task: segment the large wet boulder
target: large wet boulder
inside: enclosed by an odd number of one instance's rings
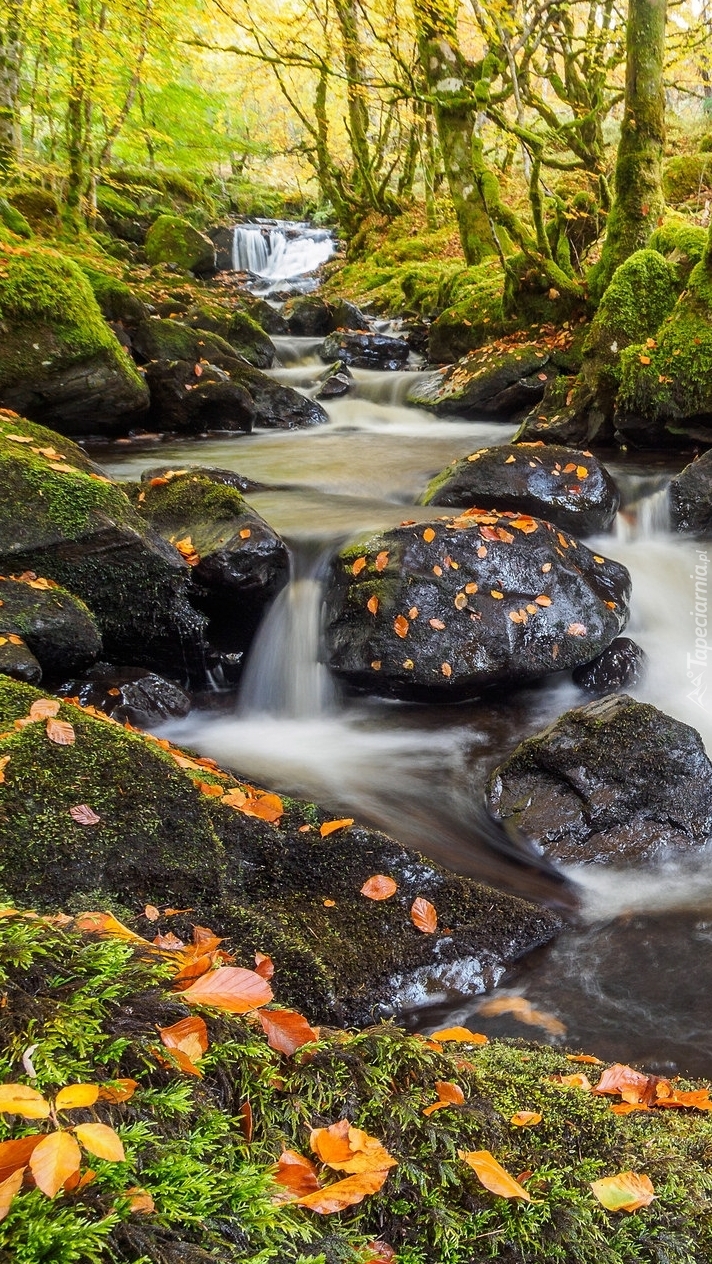
[[[612,863],[648,860],[669,850],[681,851],[705,845],[712,831],[712,768],[699,734],[691,727],[625,695],[609,696],[566,713],[547,729],[522,743],[491,775],[487,792],[489,811],[504,820],[510,820],[539,846],[549,858],[568,863],[585,862]]]
[[[685,467],[680,474],[672,479],[669,488],[669,508],[671,525],[677,531],[705,537],[712,535],[712,448]]]
[[[218,271],[232,271],[234,261],[234,227],[230,225],[215,225],[206,231],[215,248],[215,266]]]
[[[191,307],[185,315],[184,321],[190,328],[219,335],[241,356],[258,369],[269,369],[273,364],[276,353],[274,345],[268,335],[251,316],[237,309],[229,310],[218,305],[202,302]]]
[[[238,367],[242,361],[235,349],[220,333],[191,328],[182,320],[164,319],[152,317],[140,322],[131,335],[132,349],[139,361],[161,360],[207,361],[225,369]]]
[[[96,660],[102,650],[102,641],[95,619],[82,601],[55,583],[30,571],[15,577],[0,576],[0,639],[12,646],[11,637],[19,637],[39,663],[42,675],[56,679],[63,674],[82,671]],[[8,675],[16,674],[7,667]]]
[[[210,616],[210,639],[230,652],[245,649],[250,643],[267,607],[289,578],[289,554],[281,538],[247,503],[235,487],[195,471],[183,471],[134,485],[129,494],[140,514],[170,543],[180,542],[191,565],[191,602]]]
[[[120,322],[124,327],[132,328],[149,316],[147,305],[129,285],[110,274],[101,271],[87,264],[81,263],[81,268],[89,283],[103,316],[107,322]]]
[[[68,434],[112,434],[121,432],[148,407],[148,391],[131,360],[105,322],[86,276],[73,261],[50,249],[3,247],[0,253],[0,318],[3,327],[0,342],[0,404]]]
[[[647,656],[640,646],[629,637],[618,637],[599,655],[590,662],[574,669],[572,676],[574,683],[587,693],[600,696],[632,687],[641,682],[645,675],[647,667]]]
[[[329,665],[346,682],[368,692],[404,698],[462,698],[478,694],[485,686],[527,682],[589,661],[616,637],[627,621],[631,580],[624,566],[596,554],[548,522],[514,513],[472,509],[455,518],[402,526],[350,544],[335,558],[326,595],[326,654]]]
[[[255,414],[252,398],[244,388],[233,381],[228,373],[215,365],[183,360],[153,360],[146,365],[145,376],[151,399],[150,424],[162,431],[188,432],[192,434],[210,431],[251,431]]]
[[[319,352],[320,358],[326,363],[340,361],[351,367],[392,371],[405,368],[409,355],[409,347],[405,340],[374,333],[346,332],[338,331],[327,337]]]
[[[331,306],[323,297],[314,294],[296,296],[287,300],[282,311],[290,333],[294,336],[317,337],[331,333],[335,328]]]
[[[240,291],[238,300],[240,305],[265,332],[272,336],[286,336],[290,334],[290,328],[283,314],[267,300],[246,291]]]
[[[309,398],[292,388],[281,384],[266,374],[247,366],[241,366],[238,370],[231,371],[231,377],[249,392],[253,402],[254,410],[253,418],[255,427],[275,429],[296,429],[323,424],[328,421],[328,415],[318,401]]]
[[[49,430],[7,413],[0,415],[0,478],[4,492],[0,500],[0,574],[11,575],[30,571],[59,583],[86,603],[101,632],[105,654],[120,662],[154,668],[200,679],[205,675],[205,618],[189,605],[190,569],[179,553],[135,512],[126,496],[76,445]]]
[[[435,411],[439,415],[456,415],[475,418],[488,417],[510,421],[542,398],[547,383],[559,372],[550,362],[550,352],[534,343],[503,347],[493,344],[472,352],[456,363],[426,376],[420,375],[408,395],[408,403]]]
[[[303,1008],[313,1021],[368,1022],[394,1011],[394,1006],[454,992],[481,992],[498,981],[508,964],[557,933],[561,922],[553,914],[445,871],[378,832],[354,825],[320,836],[320,825],[330,817],[313,804],[286,799],[275,823],[259,816],[259,794],[207,761],[197,762],[182,752],[89,714],[74,704],[61,703],[57,719],[72,726],[75,741],[61,747],[48,739],[45,720],[14,728],[43,694],[0,676],[0,759],[5,760],[0,829],[5,894],[21,906],[43,910],[121,908],[137,912],[147,904],[190,910],[185,918],[173,917],[168,927],[189,939],[191,922],[203,925],[226,937],[240,964],[252,965],[255,951],[271,954],[278,971],[280,1001]],[[411,923],[410,907],[417,896],[431,900],[438,913],[436,932],[423,933]],[[393,898],[379,902],[363,897],[361,887],[375,872],[391,876],[398,885]],[[84,806],[93,814],[77,820],[71,810]],[[138,929],[154,938],[150,922],[141,918]],[[234,805],[221,801],[229,791]]]
[[[158,216],[146,235],[145,248],[149,263],[155,265],[164,263],[175,264],[184,271],[190,271],[199,276],[212,275],[216,270],[216,249],[210,238],[182,217],[168,214]]]
[[[591,453],[559,446],[505,444],[500,446],[482,449],[451,464],[431,481],[422,499],[423,504],[462,507],[492,507],[542,517],[577,535],[587,535],[606,530],[614,520],[620,501],[619,491],[609,472]]]
[[[185,717],[191,710],[190,696],[174,682],[141,668],[118,667],[105,663],[97,663],[78,678],[66,681],[55,691],[58,696],[78,700],[82,707],[92,707],[122,723],[126,722],[144,728],[166,721]]]

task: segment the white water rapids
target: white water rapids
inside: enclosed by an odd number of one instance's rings
[[[294,282],[314,272],[330,258],[334,251],[334,239],[326,229],[313,228],[305,224],[257,222],[236,225],[233,240],[233,267],[235,271],[249,273],[262,283],[261,292],[277,289],[289,282]]]

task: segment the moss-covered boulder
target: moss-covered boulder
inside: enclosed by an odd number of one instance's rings
[[[70,434],[109,434],[124,431],[130,421],[148,407],[148,393],[131,360],[105,322],[86,277],[75,263],[55,251],[36,247],[5,247],[0,250],[0,315],[4,331],[0,347],[0,404]]]
[[[247,504],[239,490],[197,471],[183,471],[165,479],[155,478],[131,488],[129,494],[139,513],[169,542],[189,538],[199,559],[191,567],[191,601],[210,616],[210,640],[231,652],[246,650],[269,604],[289,579],[289,553],[279,535]]]
[[[620,496],[614,480],[604,466],[589,452],[553,445],[506,444],[491,448],[485,448],[455,462],[436,475],[427,488],[421,503],[457,507],[492,507],[540,517],[578,535],[588,535],[608,529],[614,519],[620,502]]]
[[[408,403],[414,406],[430,409],[438,414],[480,418],[484,416],[508,421],[527,410],[543,396],[547,382],[559,374],[547,350],[529,342],[514,346],[495,343],[469,354],[444,370],[420,377],[408,395]]]
[[[674,205],[686,202],[691,198],[700,198],[704,190],[708,189],[712,183],[712,154],[705,152],[682,155],[671,158],[666,164],[663,170],[663,189],[667,203]]]
[[[179,359],[175,360],[152,360],[146,365],[145,374],[151,401],[150,422],[157,430],[193,434],[214,431],[234,431],[250,433],[255,419],[256,411],[252,397],[246,389],[233,381],[227,372],[211,364]]]
[[[28,239],[32,237],[32,228],[23,214],[9,202],[4,196],[0,196],[0,223],[18,237]]]
[[[503,275],[499,259],[491,258],[476,266],[459,270],[445,288],[442,297],[446,305],[433,322],[429,333],[428,358],[435,363],[452,363],[486,343],[503,331],[507,323],[503,310]]]
[[[188,361],[195,364],[202,360],[226,369],[239,367],[239,359],[234,347],[218,333],[189,327],[183,320],[151,317],[141,321],[131,334],[132,348],[139,361]]]
[[[98,658],[103,646],[96,622],[83,602],[53,582],[30,572],[17,578],[0,577],[0,637],[4,639],[19,636],[40,664],[43,675],[55,680],[70,673],[83,671]],[[8,669],[10,675],[16,674]]]
[[[486,685],[523,683],[589,661],[617,636],[626,622],[631,579],[623,566],[591,553],[586,547],[544,521],[505,511],[472,509],[455,518],[404,526],[349,544],[334,561],[326,597],[325,632],[328,664],[346,682],[370,693],[407,698],[457,700],[480,693]]]
[[[30,571],[59,583],[86,602],[101,632],[105,653],[118,662],[151,667],[202,678],[205,668],[204,618],[188,604],[190,569],[175,548],[165,542],[134,510],[127,498],[76,445],[50,431],[8,413],[0,414],[0,475],[4,492],[0,500],[0,574],[11,575]]]
[[[80,266],[89,283],[102,314],[107,321],[120,322],[125,326],[132,327],[148,317],[147,306],[133,289],[113,275],[103,272],[88,264],[81,262]]]
[[[276,352],[274,345],[268,335],[251,316],[239,310],[229,310],[216,304],[201,303],[189,309],[185,317],[185,323],[194,329],[220,335],[240,355],[252,365],[260,369],[269,369],[273,364]]]
[[[332,309],[328,301],[319,294],[296,295],[286,301],[283,312],[289,331],[293,336],[324,337],[335,329]]]
[[[637,862],[705,845],[712,829],[712,767],[697,731],[653,707],[623,695],[607,697],[566,713],[547,729],[520,744],[510,757],[491,774],[487,792],[490,810],[502,819],[509,819],[551,857],[564,862]]]
[[[22,183],[8,189],[7,200],[23,217],[36,234],[47,237],[55,235],[61,226],[59,200],[51,190],[34,185]]]
[[[215,248],[210,238],[180,216],[163,214],[155,220],[146,236],[145,245],[146,254],[150,263],[154,265],[164,263],[175,264],[185,271],[191,271],[200,276],[213,274],[216,268],[216,259]]]
[[[649,249],[657,251],[664,256],[673,269],[677,287],[680,292],[685,287],[694,266],[701,261],[705,251],[707,240],[707,231],[699,225],[690,222],[681,215],[677,216],[672,215],[652,233],[649,243]]]

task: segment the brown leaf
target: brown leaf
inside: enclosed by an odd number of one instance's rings
[[[450,678],[452,674],[452,668],[449,662],[443,662],[441,665],[441,672],[446,678]]]
[[[376,901],[381,901],[389,899],[397,890],[397,883],[389,876],[379,874],[373,876],[366,881],[360,890],[361,894],[370,899]]]
[[[382,551],[377,554],[375,561],[375,567],[376,571],[381,572],[388,566],[389,555],[388,551]]]
[[[367,608],[370,613],[375,616],[378,610],[379,606],[379,599],[374,595],[369,598],[367,602]]]
[[[624,1064],[615,1064],[605,1070],[593,1091],[597,1094],[618,1094],[627,1102],[637,1104],[651,1104],[658,1095],[658,1088],[661,1083],[670,1084],[659,1077],[641,1073]]]
[[[258,951],[254,953],[255,963],[255,972],[268,981],[273,977],[275,967],[271,957]]]
[[[412,904],[410,912],[411,919],[416,928],[425,933],[434,933],[437,928],[437,913],[433,905],[429,901],[422,897],[417,897]]]
[[[587,636],[587,630],[586,626],[577,622],[569,624],[566,630],[568,635],[579,637]]]
[[[68,1131],[56,1131],[43,1137],[33,1150],[29,1160],[29,1166],[37,1186],[49,1197],[53,1198],[69,1177],[79,1170],[81,1163],[81,1153],[76,1140]]]
[[[316,1169],[311,1160],[292,1150],[287,1149],[281,1154],[273,1180],[288,1189],[296,1196],[303,1196],[320,1188],[320,1184]]]
[[[354,576],[358,576],[366,566],[367,562],[365,557],[360,557],[355,560],[351,569]]]
[[[191,1016],[165,1028],[158,1028],[161,1041],[167,1049],[181,1051],[192,1063],[196,1063],[208,1049],[209,1043],[207,1028],[203,1019],[198,1016]]]
[[[136,1090],[139,1086],[137,1081],[129,1078],[124,1078],[113,1081],[109,1084],[100,1086],[99,1091],[99,1099],[107,1101],[112,1104],[118,1104],[128,1100],[132,1097]]]
[[[33,722],[56,717],[60,709],[60,704],[57,700],[51,699],[39,699],[32,703],[29,713],[29,717]]]
[[[99,1086],[95,1084],[81,1084],[70,1085],[60,1089],[55,1098],[55,1110],[66,1110],[92,1106],[99,1098]]]
[[[4,1220],[8,1213],[12,1202],[22,1184],[26,1166],[22,1166],[0,1182],[0,1221]]]
[[[634,1211],[649,1205],[655,1197],[655,1191],[648,1175],[639,1175],[631,1170],[591,1182],[591,1188],[597,1200],[609,1211]]]
[[[147,904],[144,908],[144,915],[149,921],[154,922],[158,920],[160,916],[159,910],[155,905]]]
[[[364,1264],[392,1264],[396,1259],[396,1253],[390,1245],[382,1241],[378,1240],[367,1243],[367,1250],[375,1253],[370,1255]]]
[[[100,816],[96,814],[89,805],[84,804],[73,806],[69,810],[72,819],[79,824],[87,826],[92,826],[101,822]]]
[[[268,1045],[273,1049],[291,1057],[301,1046],[319,1039],[317,1034],[302,1015],[294,1011],[274,1009],[276,1010],[261,1010],[258,1016],[267,1038]]]
[[[44,1134],[36,1133],[21,1138],[0,1143],[0,1182],[4,1182],[7,1178],[20,1168],[24,1169],[34,1149]]]
[[[332,1214],[359,1203],[368,1195],[380,1190],[388,1175],[388,1170],[383,1171],[363,1172],[348,1177],[324,1189],[318,1190],[299,1199],[299,1205],[321,1214]]]
[[[132,1187],[126,1191],[129,1201],[129,1207],[132,1213],[137,1214],[149,1214],[155,1210],[155,1203],[151,1193],[136,1187]]]
[[[446,624],[441,620],[437,618],[433,618],[429,620],[429,624],[433,629],[438,630],[443,630],[446,628]]]
[[[55,744],[62,746],[67,746],[75,744],[76,736],[73,726],[67,722],[51,718],[47,720],[46,729],[46,733],[49,740]]]
[[[204,974],[187,989],[181,992],[181,998],[190,1004],[199,1004],[213,1007],[235,1013],[245,1013],[264,1005],[273,999],[272,990],[267,981],[255,972],[237,967],[224,966]]]
[[[573,1073],[568,1075],[557,1074],[549,1077],[550,1082],[554,1084],[578,1089],[584,1092],[592,1092],[592,1086],[586,1074],[584,1073]]]
[[[89,1123],[75,1126],[74,1131],[77,1138],[84,1148],[93,1155],[106,1161],[123,1161],[125,1157],[124,1148],[120,1138],[114,1129],[107,1125],[100,1123]]]
[[[402,639],[407,636],[409,629],[409,623],[407,618],[400,614],[394,619],[393,627],[396,634],[398,636]]]
[[[470,1152],[458,1150],[459,1157],[467,1163],[475,1172],[483,1186],[491,1192],[504,1198],[531,1201],[531,1195],[503,1168],[489,1151],[485,1150]]]
[[[354,823],[354,818],[345,818],[341,819],[328,821],[322,823],[319,830],[321,838],[323,838],[338,830],[352,826]]]

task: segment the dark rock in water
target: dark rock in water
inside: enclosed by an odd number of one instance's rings
[[[196,466],[186,466],[179,469],[166,465],[157,465],[141,472],[141,483],[150,482],[153,478],[165,477],[172,478],[178,474],[186,474],[197,475],[218,484],[222,484],[233,488],[242,493],[265,490],[265,485],[254,481],[236,471],[212,467]]]
[[[431,322],[412,318],[402,322],[401,331],[404,340],[408,345],[411,351],[420,356],[427,356],[431,329]]]
[[[550,354],[533,344],[524,344],[505,350],[490,347],[472,352],[442,372],[435,372],[424,378],[420,378],[408,395],[408,402],[418,407],[429,408],[442,415],[458,415],[468,417],[500,417],[508,421],[525,411],[542,398],[548,381],[557,376],[558,370],[549,364]]]
[[[365,331],[369,329],[370,322],[368,317],[353,303],[344,299],[338,299],[330,303],[332,315],[332,330],[340,329]]]
[[[299,337],[303,336],[316,337],[329,334],[335,328],[332,309],[328,302],[318,295],[311,294],[292,297],[285,304],[283,311],[290,335]]]
[[[19,418],[0,419],[0,478],[4,492],[0,500],[0,574],[10,575],[33,571],[40,577],[54,580],[86,603],[100,630],[105,654],[116,661],[203,680],[205,673],[205,617],[193,609],[188,600],[191,570],[177,551],[136,514],[124,493],[77,446],[53,432]],[[42,450],[62,454],[61,463],[42,454]],[[30,441],[17,443],[10,434]]]
[[[540,516],[577,535],[588,535],[607,529],[614,520],[620,501],[618,488],[608,471],[591,453],[564,447],[506,444],[483,449],[451,464],[430,482],[421,503],[448,506],[488,506]]]
[[[274,336],[288,336],[290,332],[289,326],[283,315],[266,299],[240,291],[239,301],[241,305],[258,325],[268,334]]]
[[[155,905],[191,909],[185,918],[170,918],[169,928],[189,939],[191,921],[228,937],[238,965],[253,966],[255,950],[270,954],[280,966],[279,999],[317,1021],[364,1024],[404,1006],[447,992],[480,993],[498,981],[507,967],[527,951],[550,940],[562,925],[553,914],[450,873],[378,832],[354,825],[319,839],[319,824],[331,816],[312,804],[287,799],[284,814],[275,825],[200,793],[196,779],[230,790],[238,788],[232,776],[216,776],[209,764],[182,766],[154,741],[63,704],[58,717],[73,724],[77,742],[68,748],[52,747],[36,724],[17,731],[14,724],[42,694],[24,685],[0,679],[0,758],[11,752],[3,788],[0,834],[6,892],[18,905],[43,910]],[[417,896],[431,900],[439,914],[436,934],[422,934],[412,923],[408,910]],[[399,886],[395,896],[381,903],[363,898],[359,889],[375,873],[391,874]],[[85,802],[101,820],[94,827],[76,823],[69,811]],[[146,934],[151,924],[138,919],[137,930]],[[40,739],[43,759],[36,758]]]
[[[261,517],[251,509],[234,487],[190,471],[174,474],[166,484],[136,484],[130,494],[138,510],[168,542],[189,540],[196,556],[191,567],[191,596],[193,603],[210,616],[210,639],[222,648],[232,651],[244,649],[249,645],[268,605],[289,579],[289,555],[283,541]]]
[[[214,430],[251,432],[255,411],[250,394],[224,371],[213,365],[201,365],[199,378],[195,374],[196,362],[182,360],[153,360],[146,367],[145,374],[151,400],[150,421],[160,430],[196,433]]]
[[[624,695],[606,697],[568,712],[543,732],[521,743],[509,758],[492,773],[488,787],[488,805],[495,816],[512,821],[552,859],[563,862],[637,862],[648,860],[667,849],[684,850],[704,845],[712,832],[712,768],[698,732],[655,708]]]
[[[404,368],[407,362],[409,354],[408,344],[402,339],[369,333],[339,332],[328,336],[318,354],[326,364],[338,360],[352,367],[392,371]]]
[[[683,469],[680,474],[671,480],[669,491],[669,505],[671,524],[674,529],[680,532],[695,534],[704,537],[712,535],[712,448]]]
[[[45,579],[38,580],[33,571],[19,579],[3,579],[0,583],[0,637],[20,636],[28,649],[40,665],[42,675],[53,677],[70,672],[82,671],[97,659],[103,645],[96,622],[83,602],[60,586],[50,586]],[[18,675],[17,671],[7,671],[11,675]]]
[[[226,271],[233,270],[233,259],[234,227],[225,225],[218,225],[207,229],[207,235],[211,240],[215,249],[215,266],[218,271]]]
[[[628,637],[619,637],[614,640],[602,653],[590,662],[573,669],[573,680],[577,685],[588,693],[601,695],[630,687],[640,682],[646,673],[647,657],[641,647]]]
[[[521,515],[474,509],[454,518],[404,526],[352,543],[334,560],[325,600],[327,662],[346,682],[371,693],[414,699],[472,697],[488,685],[522,683],[590,661],[616,637],[627,621],[631,577],[622,565],[594,554],[582,544],[542,520]]]
[[[290,387],[284,386],[260,371],[241,365],[239,369],[231,373],[232,378],[247,390],[252,398],[254,409],[253,418],[255,427],[281,429],[293,429],[322,424],[328,421],[328,415],[318,402],[304,396]]]
[[[353,377],[348,367],[344,361],[337,361],[320,379],[321,384],[313,397],[320,400],[341,397],[349,391],[353,382]]]
[[[98,663],[81,678],[67,681],[56,690],[57,696],[77,698],[82,706],[92,706],[123,723],[127,721],[139,727],[145,727],[158,722],[186,716],[191,708],[190,698],[179,686],[154,673],[136,668],[123,668],[104,663]]]

